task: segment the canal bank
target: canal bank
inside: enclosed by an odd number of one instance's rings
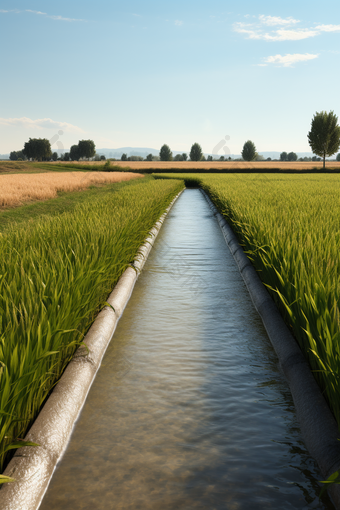
[[[279,368],[276,356],[215,218],[199,190],[186,190],[175,204],[167,219],[145,266],[103,361],[63,459],[57,469],[41,506],[43,510],[52,509],[157,508],[276,509],[333,508],[330,502],[318,502],[320,472],[304,447],[288,386]]]

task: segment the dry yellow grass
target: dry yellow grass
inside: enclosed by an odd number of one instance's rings
[[[124,168],[131,168],[132,170],[163,169],[172,169],[191,170],[195,169],[210,170],[217,170],[268,169],[293,170],[310,170],[316,168],[322,170],[323,162],[297,162],[265,161],[250,162],[242,161],[212,161],[214,162],[204,161],[196,162],[190,161],[182,162],[172,161],[168,162],[160,161],[115,161],[110,164]],[[336,169],[340,170],[340,162],[334,161],[326,162],[326,169]],[[80,161],[80,165],[92,165],[103,164],[102,162],[84,161]]]
[[[20,205],[25,202],[50,199],[56,197],[59,191],[76,191],[85,189],[92,185],[125,181],[143,177],[143,175],[129,172],[81,172],[77,172],[21,174],[0,175],[0,208],[16,206]]]

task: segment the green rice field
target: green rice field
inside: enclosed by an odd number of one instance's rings
[[[340,208],[340,178],[336,175],[322,174],[306,175],[250,174],[208,175],[176,174],[176,178],[182,177],[189,186],[198,185],[204,189],[235,231],[241,244],[253,263],[261,279],[266,285],[309,362],[315,376],[340,426]]]
[[[2,256],[0,263],[0,401],[0,470],[6,462],[18,439],[22,438],[80,343],[94,318],[122,273],[131,262],[150,229],[172,199],[185,186],[200,186],[205,190],[233,228],[239,240],[274,299],[309,362],[315,376],[340,425],[340,259],[340,179],[338,175],[324,174],[163,174],[123,184],[114,184],[70,194],[63,194],[55,199],[0,212],[0,245]]]
[[[113,184],[61,196],[53,200],[25,206],[0,213],[0,248],[2,256],[0,262],[0,468],[1,471],[12,450],[18,446],[18,438],[23,438],[28,427],[33,421],[51,390],[60,377],[93,320],[124,270],[132,263],[139,247],[147,236],[149,231],[177,193],[183,188],[183,180],[155,180],[152,176],[122,184]]]

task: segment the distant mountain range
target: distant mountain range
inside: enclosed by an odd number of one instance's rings
[[[145,158],[150,153],[154,156],[159,156],[159,149],[148,148],[142,147],[123,147],[115,149],[104,148],[100,149],[96,149],[96,154],[103,155],[107,158],[111,158],[120,159],[123,153],[128,155],[126,156],[139,156]],[[268,158],[275,159],[280,159],[281,152],[273,151],[267,151],[263,152],[259,151],[259,154],[263,156],[266,160]],[[229,154],[225,155],[222,150],[218,154],[204,153],[206,157],[211,154],[217,160],[222,154],[226,157],[230,157],[233,159],[237,159],[241,158],[241,154]],[[313,152],[296,152],[298,158],[311,157],[313,156]],[[0,154],[0,159],[5,160],[9,160],[9,154]],[[70,151],[66,149],[62,150],[58,149],[55,151],[59,154]],[[182,154],[184,151],[172,151],[174,156],[178,154]],[[335,159],[335,156],[332,158]]]

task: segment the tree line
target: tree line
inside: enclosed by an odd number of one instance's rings
[[[323,160],[323,166],[325,169],[325,158],[333,155],[340,149],[340,128],[338,125],[338,119],[333,111],[329,112],[322,111],[315,113],[311,123],[311,128],[307,136],[312,152],[317,155],[310,158],[300,158],[300,160],[317,161]],[[247,140],[244,144],[241,154],[244,161],[248,161],[263,160],[264,158],[258,154],[254,142]],[[173,158],[171,150],[169,146],[165,144],[160,148],[159,156],[161,161],[169,161],[173,160],[186,161],[188,154],[178,155]],[[205,160],[201,146],[197,143],[194,143],[191,148],[189,156],[191,161],[200,161]],[[280,161],[297,161],[299,156],[294,152],[284,152],[280,153]],[[153,156],[151,154],[147,156],[146,160],[152,161]],[[122,160],[128,160],[127,155],[123,153]],[[335,159],[340,162],[340,152]],[[208,161],[213,160],[212,156],[208,156]],[[224,159],[223,155],[220,159]]]
[[[340,128],[338,124],[338,118],[332,110],[328,113],[324,111],[314,113],[311,124],[311,128],[307,135],[308,141],[313,153],[317,155],[311,158],[311,161],[318,161],[323,160],[323,168],[325,168],[325,159],[335,154],[340,149]],[[243,146],[242,155],[243,159],[247,161],[254,161],[258,155],[256,151],[256,147],[252,141],[248,140]],[[280,161],[297,161],[298,158],[296,153],[292,152],[291,153],[283,152],[280,155]],[[335,159],[340,162],[340,152]]]
[[[314,161],[323,160],[323,166],[325,169],[325,158],[333,155],[340,149],[340,128],[338,124],[338,118],[333,111],[328,112],[322,111],[314,114],[311,124],[311,128],[307,135],[309,144],[315,156],[310,160]],[[10,153],[10,159],[15,160],[30,159],[40,161],[58,160],[58,156],[57,152],[52,152],[51,145],[47,139],[37,138],[29,138],[29,141],[24,144],[24,148],[20,151],[14,151]],[[65,153],[62,157],[64,161],[94,158],[96,154],[95,149],[95,144],[93,140],[80,140],[77,145],[71,146],[70,151]],[[265,159],[257,153],[256,146],[251,140],[247,140],[244,144],[242,151],[242,160],[249,161]],[[187,161],[188,157],[187,153],[179,154],[174,157],[170,148],[166,143],[161,147],[158,158],[162,161]],[[189,157],[191,161],[201,161],[206,159],[199,143],[194,143],[191,147]],[[280,161],[297,161],[298,158],[296,152],[282,152],[280,155]],[[121,158],[122,161],[133,160],[124,153]],[[150,154],[146,157],[146,161],[152,161],[154,155]],[[336,159],[340,162],[340,152]],[[212,161],[212,156],[208,156],[208,160]],[[105,159],[104,155],[99,159]],[[133,157],[137,159],[144,159],[137,157]],[[223,155],[220,159],[224,159]]]
[[[52,152],[51,145],[48,139],[44,138],[31,138],[24,144],[24,148],[20,151],[14,151],[10,153],[10,160],[20,160],[31,159],[34,161],[49,161],[53,160],[56,161],[59,157],[57,152]],[[88,159],[95,156],[95,144],[93,140],[80,140],[77,145],[73,145],[70,149],[70,152],[65,152],[62,158],[64,161],[75,160],[77,161],[82,158]]]

